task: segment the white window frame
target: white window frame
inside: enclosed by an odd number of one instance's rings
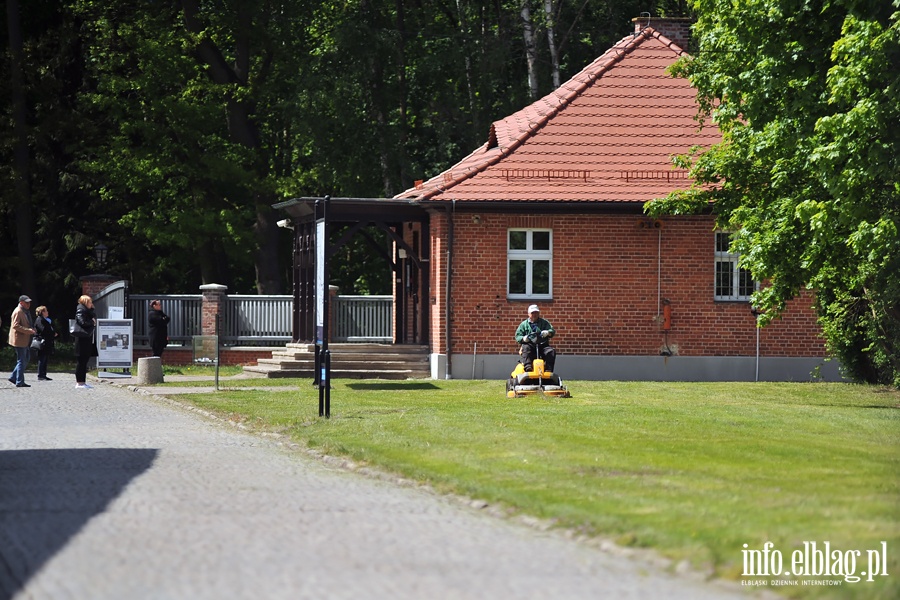
[[[539,300],[545,300],[552,299],[553,281],[553,229],[539,228],[509,228],[507,232],[507,271],[506,275],[507,299],[520,300],[530,299]],[[509,288],[510,282],[511,260],[526,261],[526,288],[525,293],[512,293]],[[533,273],[533,266],[535,261],[547,261],[549,266],[548,279],[548,293],[535,293],[533,289],[534,278]],[[549,249],[534,249],[533,244],[534,232],[545,232],[549,234]],[[513,232],[526,232],[526,249],[511,249],[511,238]]]
[[[747,269],[740,267],[740,254],[730,252],[730,246],[732,233],[725,231],[716,231],[714,239],[714,275],[713,288],[715,301],[750,302],[752,293],[758,289],[758,282],[753,281],[749,293],[741,293],[747,291],[746,284],[742,285],[742,281],[752,277]],[[720,265],[730,265],[731,276],[728,285],[730,294],[720,294]],[[728,236],[727,244],[720,244],[721,236]],[[728,249],[720,251],[720,245],[724,245]]]

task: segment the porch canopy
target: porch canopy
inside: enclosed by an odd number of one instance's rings
[[[422,222],[426,220],[426,210],[414,199],[329,197],[328,221],[346,223],[366,221],[371,222],[400,222],[415,221]],[[273,208],[285,211],[299,223],[315,220],[315,202],[324,200],[324,197],[300,197],[273,204]]]
[[[394,272],[394,319],[397,343],[427,343],[427,335],[428,303],[421,299],[429,297],[429,223],[426,209],[415,199],[326,197],[300,197],[273,204],[273,209],[284,210],[291,218],[291,226],[294,232],[293,261],[293,311],[292,342],[307,342],[315,340],[314,317],[316,298],[315,266],[317,262],[317,245],[315,241],[317,203],[327,203],[326,222],[330,225],[336,224],[349,226],[339,239],[324,246],[328,258],[357,234],[365,237],[371,244],[374,251],[383,256]],[[385,232],[395,243],[397,251],[392,255],[376,245],[364,231],[367,226],[374,226]],[[420,243],[411,245],[403,238],[402,226],[407,223],[417,223],[422,233]],[[407,298],[403,291],[410,289],[407,279],[413,277],[416,283],[416,293]]]

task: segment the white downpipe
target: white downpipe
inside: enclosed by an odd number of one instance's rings
[[[445,289],[446,287],[445,310],[446,349],[447,351],[446,357],[445,380],[452,380],[451,349],[452,338],[451,333],[451,313],[452,251],[454,240],[454,226],[453,219],[455,212],[456,199],[453,199],[449,210],[448,219],[447,266]]]
[[[658,254],[657,277],[657,319],[659,320],[661,313],[661,235],[662,229],[661,226],[658,230]]]
[[[755,381],[758,382],[759,380],[760,353],[760,336],[759,317],[757,314],[756,319],[756,352]]]

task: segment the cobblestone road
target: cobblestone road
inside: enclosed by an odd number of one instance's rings
[[[304,599],[659,599],[747,598],[742,589],[665,573],[660,567],[492,516],[427,491],[337,469],[267,438],[250,435],[160,399],[101,382],[92,390],[75,390],[73,375],[55,374],[53,382],[37,382],[30,372],[31,389],[0,384],[0,599]]]

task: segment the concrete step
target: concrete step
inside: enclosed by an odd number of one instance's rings
[[[371,379],[395,379],[430,378],[429,349],[425,346],[416,346],[381,344],[358,344],[339,343],[328,345],[331,352],[331,378]],[[273,350],[271,359],[265,358],[259,359],[256,365],[245,366],[244,371],[250,374],[273,378],[284,377],[313,378],[315,366],[315,345],[289,343],[282,349]]]
[[[328,347],[333,353],[346,352],[344,351],[357,352],[387,352],[399,354],[416,354],[429,355],[429,350],[427,346],[417,345],[402,345],[371,343],[330,343]],[[295,351],[315,353],[315,344],[303,343],[289,343],[285,345],[284,351],[288,352]],[[283,351],[280,349],[275,352]]]
[[[427,369],[429,365],[428,361],[416,361],[394,360],[389,357],[380,357],[374,360],[370,357],[358,360],[347,360],[343,358],[332,357],[332,369],[339,368],[347,368],[361,370],[389,370],[409,368]],[[311,358],[303,360],[287,360],[274,358],[270,359],[258,359],[257,364],[261,366],[272,365],[283,369],[302,368],[313,368],[316,362]]]
[[[332,379],[387,379],[391,380],[424,379],[430,378],[430,371],[406,370],[382,370],[378,371],[337,369],[333,368],[331,372]],[[251,374],[255,374],[270,378],[291,378],[314,379],[314,369],[271,369],[252,366],[245,366],[244,371]]]
[[[367,362],[376,359],[384,361],[388,361],[412,363],[427,363],[429,359],[428,355],[406,354],[402,354],[387,352],[353,353],[341,352],[332,352],[331,355],[332,362],[338,361],[347,362]],[[259,359],[269,361],[298,361],[315,360],[315,355],[312,353],[294,353],[272,352],[272,359]]]

